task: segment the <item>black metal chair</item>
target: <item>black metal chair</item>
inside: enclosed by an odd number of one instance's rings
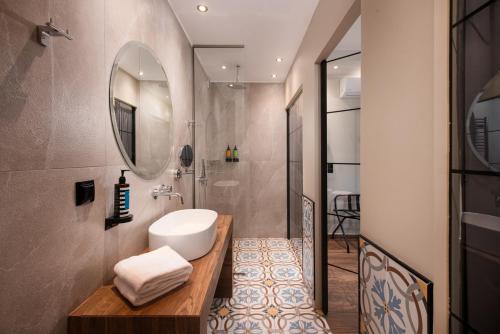
[[[334,239],[336,231],[340,228],[345,242],[348,254],[350,252],[349,245],[343,226],[346,219],[360,220],[360,194],[339,194],[334,197],[333,204],[334,204],[333,211],[329,211],[328,214],[332,216],[337,217],[339,223],[335,228],[332,234],[331,238]]]

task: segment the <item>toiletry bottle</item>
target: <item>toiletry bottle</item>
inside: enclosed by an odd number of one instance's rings
[[[236,144],[233,150],[233,162],[239,162],[239,157],[238,150],[236,146]]]
[[[119,179],[119,183],[115,184],[114,213],[115,218],[133,217],[129,214],[130,202],[130,187],[128,183],[126,183],[126,179],[124,173],[130,170],[121,170],[121,175]]]
[[[228,144],[226,151],[226,162],[228,162],[232,161],[231,150]]]

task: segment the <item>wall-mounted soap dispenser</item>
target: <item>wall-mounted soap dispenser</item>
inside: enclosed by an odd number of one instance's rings
[[[126,223],[132,221],[133,215],[129,213],[130,205],[130,185],[126,183],[126,179],[124,173],[130,170],[121,170],[121,175],[118,182],[114,187],[114,213],[112,217],[106,218],[105,223],[105,230],[106,230],[115,226],[122,223]]]

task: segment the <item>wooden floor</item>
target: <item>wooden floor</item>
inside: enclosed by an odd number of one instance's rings
[[[328,262],[329,296],[327,321],[333,333],[338,334],[346,334],[359,333],[358,328],[358,263],[357,238],[353,238],[349,239],[350,249],[350,253],[346,252],[345,244],[343,240],[338,237],[335,240],[329,239],[328,250]]]

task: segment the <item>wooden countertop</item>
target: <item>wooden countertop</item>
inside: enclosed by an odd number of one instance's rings
[[[100,288],[70,314],[68,328],[70,333],[85,333],[78,322],[83,318],[119,318],[123,317],[132,318],[201,318],[200,321],[205,321],[217,286],[227,251],[231,250],[232,234],[232,215],[219,215],[217,219],[217,236],[212,250],[202,258],[192,261],[193,273],[186,283],[153,301],[139,307],[135,307],[124,298],[113,285],[107,285]],[[105,333],[113,333],[106,329]]]

